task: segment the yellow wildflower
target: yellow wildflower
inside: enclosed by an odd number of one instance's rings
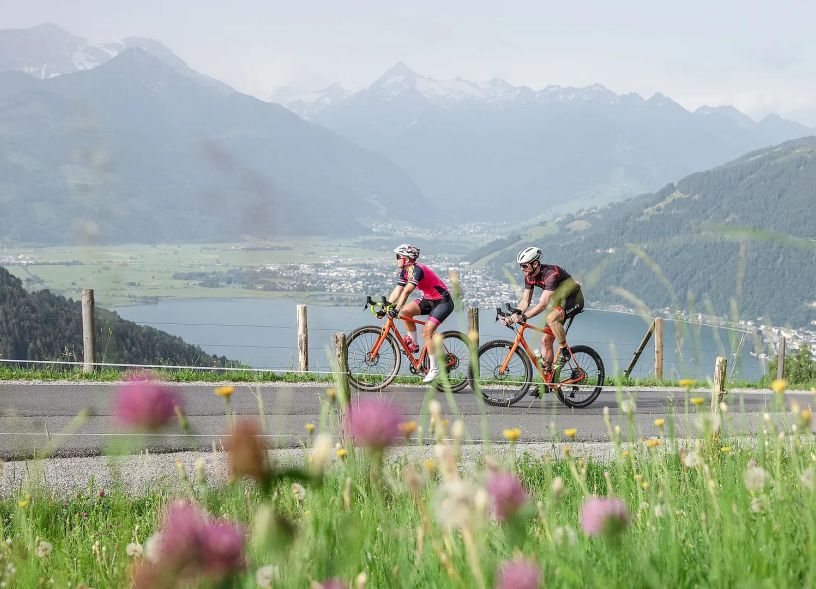
[[[784,379],[775,379],[771,384],[771,388],[775,393],[780,394],[784,393],[787,389],[788,381]]]
[[[571,439],[575,438],[577,434],[577,429],[575,428],[568,428],[570,429],[565,429],[563,433],[567,437]]]
[[[214,393],[218,396],[226,398],[230,397],[235,391],[235,386],[221,386],[214,389]]]
[[[808,408],[803,408],[800,413],[800,422],[802,425],[802,427],[807,427],[810,423],[812,419],[812,411]]]
[[[678,384],[682,387],[687,389],[694,385],[695,381],[692,379],[682,379],[678,381]]]
[[[572,450],[571,446],[567,445],[564,445],[563,448],[563,453],[565,457],[569,457],[571,454]]]
[[[727,454],[731,452],[732,450],[732,448],[728,446],[724,446],[720,448],[720,451],[725,454]]]
[[[25,509],[26,508],[30,505],[31,501],[31,495],[28,495],[22,499],[18,501],[18,507]]]
[[[644,480],[641,484],[641,488],[644,490],[648,490],[650,486],[649,482],[645,481]]]
[[[311,434],[315,429],[315,424],[310,422],[311,423],[306,423],[305,426],[304,426],[307,432],[307,433]]]
[[[654,420],[654,425],[659,428],[663,428],[665,425],[666,420],[663,418],[658,418]]]
[[[417,422],[413,420],[409,421],[403,422],[398,425],[399,431],[407,438],[417,430],[418,426]]]
[[[331,400],[335,400],[336,396],[336,389],[332,387],[328,387],[326,390],[326,394],[330,401]]]
[[[651,438],[647,440],[646,439],[645,444],[647,448],[652,449],[658,447],[662,443],[660,439],[656,438]]]
[[[424,466],[425,470],[429,472],[433,472],[436,468],[436,462],[431,458],[427,458],[424,462]]]
[[[695,406],[698,406],[703,404],[705,400],[703,397],[693,397],[689,399],[690,403]]]
[[[630,454],[628,450],[623,450],[622,453],[622,457],[625,458],[629,457]]]
[[[345,458],[348,454],[347,450],[346,449],[341,447],[336,450],[336,456],[341,459]]]
[[[506,440],[513,442],[517,441],[520,437],[521,433],[521,428],[513,428],[511,429],[507,429],[503,430],[503,435]]]

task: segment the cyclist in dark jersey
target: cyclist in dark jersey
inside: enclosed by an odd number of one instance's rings
[[[540,260],[542,252],[538,247],[527,247],[518,254],[517,260],[525,276],[525,289],[518,306],[522,313],[512,315],[503,320],[507,324],[525,321],[541,313],[549,307],[551,308],[546,318],[547,323],[542,340],[541,354],[545,370],[551,370],[554,356],[553,344],[557,339],[559,346],[559,352],[556,362],[561,365],[566,364],[566,336],[564,328],[565,320],[576,315],[582,311],[584,306],[584,298],[579,284],[561,267],[554,265],[542,264]],[[540,288],[542,292],[538,302],[530,307],[535,288]]]
[[[439,374],[433,340],[433,335],[439,326],[454,310],[453,301],[445,283],[427,266],[416,261],[420,252],[419,248],[409,244],[402,244],[394,250],[399,270],[397,284],[388,298],[390,305],[388,312],[394,319],[401,314],[411,318],[417,315],[429,315],[422,331],[423,344],[426,348],[429,360],[429,370],[423,381],[427,383],[435,379]],[[404,341],[415,354],[419,349],[415,323],[404,321],[407,333]],[[422,293],[422,298],[406,303],[408,297],[416,288]]]

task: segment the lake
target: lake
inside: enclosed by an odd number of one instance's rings
[[[120,307],[113,309],[125,319],[160,329],[201,347],[209,353],[240,361],[255,368],[290,369],[297,366],[296,300],[283,298],[263,299],[222,299],[169,300],[153,304]],[[728,358],[730,375],[733,369],[732,349],[740,349],[736,373],[747,379],[756,379],[764,373],[762,362],[750,354],[758,344],[749,334],[739,346],[744,333],[734,330],[665,320],[664,324],[665,342],[664,375],[669,378],[703,378],[712,376],[715,356],[722,355]],[[571,344],[587,344],[597,349],[603,358],[607,373],[612,373],[617,365],[622,371],[627,365],[649,326],[637,315],[589,309],[577,317],[568,337]],[[333,331],[349,331],[357,326],[378,323],[361,303],[358,307],[338,307],[313,304],[308,307],[310,369],[327,371]],[[514,333],[494,321],[495,309],[480,309],[481,343],[497,338],[511,339]],[[644,376],[654,372],[654,346],[652,340],[643,353],[632,376]],[[455,312],[442,327],[466,332],[466,313]],[[527,341],[536,341],[534,333]]]

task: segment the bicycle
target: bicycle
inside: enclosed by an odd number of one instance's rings
[[[406,356],[409,362],[409,371],[415,375],[425,375],[429,369],[427,347],[423,346],[419,356],[415,357],[399,332],[396,320],[385,313],[385,323],[381,326],[372,325],[360,327],[352,331],[347,341],[346,354],[350,383],[354,388],[364,391],[380,391],[394,381],[400,369],[402,355]],[[441,333],[444,350],[442,356],[444,361],[440,365],[446,369],[451,391],[458,392],[463,390],[468,384],[470,350],[466,336],[458,331],[446,331]],[[376,302],[368,295],[364,309],[371,309],[372,314],[377,315],[377,309],[384,312],[389,302],[383,296],[381,302]],[[419,325],[425,325],[424,321],[404,316],[398,318]],[[443,385],[439,382],[436,387],[441,390]]]
[[[595,401],[603,388],[605,374],[602,359],[594,349],[585,345],[567,346],[569,361],[563,366],[554,366],[553,370],[546,372],[523,337],[527,328],[544,333],[545,329],[523,322],[508,327],[516,332],[514,340],[493,340],[482,345],[478,351],[478,375],[470,373],[469,382],[472,389],[480,392],[487,403],[496,406],[510,406],[524,397],[534,383],[532,365],[534,363],[542,381],[539,385],[554,391],[561,402],[571,408],[586,408]],[[497,308],[496,320],[521,312],[507,303],[505,312]],[[574,316],[565,323],[565,332],[570,329]]]

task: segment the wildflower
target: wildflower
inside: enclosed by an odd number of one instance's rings
[[[291,486],[292,493],[296,500],[300,502],[304,501],[306,496],[306,490],[301,483],[294,482]]]
[[[457,442],[461,442],[464,437],[465,427],[465,423],[460,419],[455,420],[451,429],[451,435]]]
[[[570,445],[565,444],[562,449],[562,450],[564,457],[570,457],[572,453],[572,449]]]
[[[566,526],[560,526],[556,527],[553,533],[553,539],[557,545],[564,546],[576,546],[578,538],[575,529],[568,525]]]
[[[252,420],[245,420],[234,425],[227,444],[229,455],[230,469],[233,475],[239,477],[247,477],[262,480],[269,474],[268,454],[264,443],[260,435],[261,431],[257,422]]]
[[[311,423],[306,423],[304,427],[308,434],[312,434],[316,428],[315,424],[310,422]]]
[[[336,578],[331,578],[319,583],[312,585],[312,589],[345,589],[344,583],[340,580]]]
[[[346,427],[355,441],[362,446],[381,450],[391,444],[399,435],[399,425],[403,419],[400,412],[389,403],[380,399],[369,397],[360,400],[350,407],[345,419]]]
[[[22,499],[18,500],[17,504],[20,508],[24,509],[26,508],[30,505],[31,501],[31,495],[27,495]]]
[[[693,397],[689,399],[690,403],[695,406],[699,406],[703,404],[705,400],[703,397]]]
[[[435,399],[431,399],[428,404],[428,408],[430,416],[432,422],[435,422],[441,420],[441,404]]]
[[[660,439],[658,438],[651,438],[645,441],[646,448],[653,449],[657,447],[662,443]]]
[[[718,414],[709,412],[704,412],[696,415],[694,423],[697,430],[704,434],[716,432],[719,430],[721,424],[721,420]]]
[[[157,532],[150,536],[146,541],[144,547],[144,553],[148,561],[154,563],[158,563],[161,553],[161,546],[162,542],[161,533]]]
[[[622,401],[620,408],[623,413],[627,415],[633,415],[636,411],[636,404],[634,400],[629,398]]]
[[[173,390],[150,380],[141,379],[128,382],[120,388],[114,404],[113,413],[120,422],[132,428],[147,431],[156,431],[168,423],[176,415],[176,408],[181,408],[181,400]]]
[[[235,386],[221,386],[214,389],[214,394],[223,398],[228,398],[232,396],[235,391]]]
[[[653,509],[656,518],[660,518],[664,517],[667,513],[667,509],[665,505],[660,504],[656,504]]]
[[[630,453],[628,450],[623,450],[622,453],[622,457],[625,458],[629,457]]]
[[[310,469],[313,475],[319,475],[323,473],[331,460],[332,444],[332,437],[328,434],[322,433],[317,435],[314,439],[313,445],[309,455],[310,461]]]
[[[806,428],[810,425],[812,418],[812,411],[808,408],[803,408],[799,413],[799,423],[800,427]]]
[[[413,420],[405,422],[401,422],[398,427],[400,431],[405,438],[408,438],[417,430],[418,426],[417,422]]]
[[[584,502],[581,510],[580,517],[582,530],[588,535],[593,536],[603,535],[610,537],[615,536],[626,528],[629,522],[629,514],[625,502],[619,498],[591,497]]]
[[[335,453],[338,458],[342,459],[346,457],[347,457],[348,453],[346,449],[341,447],[337,448]]]
[[[479,526],[483,520],[484,510],[489,502],[486,491],[481,488],[475,486],[472,482],[460,479],[448,480],[439,487],[435,501],[434,510],[437,519],[444,528],[451,529],[475,528]]]
[[[816,468],[810,466],[802,472],[800,479],[803,486],[812,491],[816,490]]]
[[[144,552],[144,548],[141,543],[136,542],[132,542],[126,545],[126,554],[131,557],[137,558],[142,556]]]
[[[538,565],[534,562],[521,558],[517,558],[511,561],[505,561],[500,564],[498,574],[496,589],[538,589],[540,582],[541,571]]]
[[[504,521],[511,518],[518,510],[526,504],[529,498],[520,481],[514,474],[502,472],[498,472],[493,474],[488,478],[486,486],[487,490],[491,497],[492,501],[494,517],[499,521]]]
[[[206,484],[206,460],[202,457],[198,457],[195,462],[194,465],[196,476],[196,482],[201,485]]]
[[[654,425],[659,428],[663,428],[665,426],[666,420],[663,418],[658,418],[654,420]]]
[[[521,428],[515,427],[517,428],[505,429],[503,431],[503,435],[505,439],[511,442],[516,442],[520,438],[521,432]]]
[[[36,551],[37,556],[41,558],[45,558],[52,552],[53,546],[52,544],[46,541],[40,540],[37,546]]]
[[[567,438],[571,439],[575,439],[575,438],[577,434],[577,429],[575,428],[568,428],[570,429],[565,429],[563,433]]]
[[[423,465],[426,471],[431,472],[433,472],[436,468],[436,464],[435,460],[431,458],[428,458],[424,460]]]
[[[695,383],[696,382],[692,379],[682,379],[678,381],[678,383],[682,388],[688,389],[692,387]]]
[[[762,498],[758,497],[753,497],[750,506],[751,512],[756,513],[762,513],[764,509]]]
[[[551,486],[552,498],[554,503],[558,503],[563,496],[565,491],[565,484],[563,478],[558,476],[553,479]]]
[[[203,554],[201,564],[206,571],[217,576],[222,577],[229,572],[242,570],[245,566],[244,548],[245,538],[243,531],[239,526],[225,520],[216,520],[208,523],[203,529],[200,540]]]
[[[747,469],[744,473],[743,478],[746,489],[750,492],[753,493],[761,491],[769,482],[770,478],[767,472],[762,467],[756,466]]]
[[[278,574],[278,570],[276,566],[270,565],[265,565],[257,569],[255,577],[257,585],[262,589],[272,589],[274,581]]]
[[[783,394],[787,389],[788,381],[784,379],[775,379],[771,384],[771,388],[775,393],[779,394]]]
[[[336,390],[336,389],[332,387],[327,387],[326,392],[327,398],[331,401],[335,400],[337,395]]]

